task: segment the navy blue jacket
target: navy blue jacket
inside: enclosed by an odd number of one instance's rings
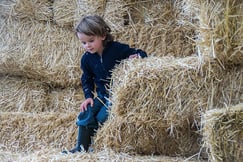
[[[119,64],[121,60],[128,58],[131,55],[135,54],[139,54],[142,58],[147,56],[146,52],[143,51],[139,49],[131,48],[128,45],[113,41],[113,42],[108,43],[105,47],[101,56],[96,53],[93,54],[88,52],[84,53],[84,54],[81,59],[81,68],[83,72],[82,76],[81,77],[82,86],[86,100],[88,98],[93,98],[94,96],[93,94],[95,87],[96,89],[97,94],[98,92],[104,95],[108,95],[106,87],[110,84],[110,81],[112,70],[116,64]]]

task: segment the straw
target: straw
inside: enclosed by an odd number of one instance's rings
[[[237,105],[228,107],[224,109],[215,109],[208,111],[204,114],[204,117],[203,122],[204,126],[203,130],[204,138],[203,137],[205,147],[208,149],[210,160],[219,162],[220,161],[240,161],[243,157],[243,129],[242,131],[243,125],[243,105],[242,103]]]

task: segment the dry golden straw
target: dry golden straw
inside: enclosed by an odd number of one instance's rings
[[[76,0],[55,0],[53,4],[53,19],[58,25],[62,27],[66,27],[72,29],[74,28],[75,14],[75,12],[78,6]]]
[[[1,0],[0,3],[0,17],[8,17],[10,14],[11,9],[13,6],[14,4],[15,6],[15,2],[11,0]],[[1,24],[2,26],[2,23]]]
[[[242,158],[242,146],[234,141],[239,140],[242,144],[242,135],[239,130],[242,126],[241,111],[236,110],[233,106],[243,102],[242,31],[242,0],[190,0],[174,1],[148,0],[62,0],[1,0],[0,5],[0,96],[0,161],[130,161],[198,161],[191,157],[199,157],[202,142],[201,117],[205,112],[210,118],[205,125],[205,136],[210,135],[205,145],[210,149],[210,159],[224,159],[232,161]],[[75,123],[83,97],[79,79],[81,74],[79,66],[80,58],[84,52],[78,40],[73,32],[73,28],[82,17],[91,14],[102,15],[111,27],[114,35],[117,40],[127,43],[133,47],[144,49],[151,57],[144,59],[126,60],[114,70],[111,88],[111,100],[112,104],[109,119],[97,133],[95,137],[95,152],[64,155],[59,154],[62,150],[73,148],[76,141],[77,129]],[[207,110],[218,108],[221,114],[209,115]],[[220,128],[217,132],[210,128],[212,123]],[[178,156],[190,156],[185,159]],[[156,157],[152,154],[162,154]],[[227,139],[224,144],[222,139]],[[223,147],[218,147],[219,142]],[[211,138],[215,139],[212,143]],[[175,156],[168,157],[163,155]]]
[[[140,24],[144,24],[153,26],[157,24],[167,24],[169,25],[177,23],[177,16],[180,11],[179,4],[177,1],[173,1],[149,0],[142,1],[138,0],[108,0],[106,4],[106,6],[104,16],[105,19],[114,31],[118,31],[122,29],[124,27],[128,25]]]
[[[156,156],[142,156],[138,155],[132,156],[128,154],[122,153],[118,154],[111,150],[112,149],[107,149],[99,152],[89,153],[83,153],[71,154],[65,155],[61,154],[59,149],[55,149],[51,148],[53,149],[44,149],[36,151],[32,153],[27,154],[27,155],[23,153],[15,153],[7,151],[0,151],[0,160],[3,161],[10,161],[27,162],[36,161],[47,162],[51,161],[56,162],[64,161],[62,162],[92,162],[97,161],[101,162],[114,161],[120,162],[118,161],[127,162],[142,162],[146,161],[155,162],[180,162],[184,161],[193,162],[204,162],[195,158],[187,159],[182,157],[178,157]]]
[[[54,20],[59,26],[71,29],[72,29],[72,31],[75,26],[83,16],[96,14],[102,16],[104,12],[104,10],[106,3],[104,0],[55,0],[53,4],[53,8]]]
[[[199,26],[199,38],[197,42],[198,44],[198,54],[203,55],[207,55],[211,57],[216,59],[219,63],[225,66],[231,66],[237,64],[242,64],[243,62],[243,17],[243,11],[242,9],[243,5],[242,0],[216,0],[212,1],[206,0],[207,1],[201,0],[194,0],[194,7],[196,7],[196,14]]]
[[[80,82],[80,78],[81,72],[79,63],[81,55],[83,54],[83,50],[78,40],[73,32],[58,27],[50,24],[49,23],[45,24],[39,23],[35,21],[10,21],[1,29],[9,34],[1,33],[1,34],[8,38],[0,50],[0,54],[1,58],[0,63],[0,74],[6,74],[16,76],[21,76],[37,80],[51,84],[53,86],[59,86],[63,87],[72,86],[79,86]]]
[[[241,161],[243,158],[243,103],[237,105],[228,107],[224,109],[214,109],[206,112],[204,116],[203,122],[204,126],[203,131],[205,147],[209,149],[209,156],[211,161],[219,162],[224,161]]]
[[[52,9],[51,10],[52,2],[49,0],[16,0],[15,4],[12,9],[11,15],[15,18],[20,19],[34,20],[43,21],[51,21],[53,16]]]
[[[84,100],[83,90],[82,90],[81,86],[79,87],[68,87],[64,89],[53,89],[49,92],[47,96],[48,104],[48,110],[52,112],[67,112],[67,113],[71,112],[75,112],[78,114],[80,107],[81,104]]]
[[[116,40],[127,43],[131,46],[137,48],[143,49],[147,52],[149,56],[156,56],[160,57],[167,56],[184,57],[193,55],[195,52],[195,44],[192,40],[188,39],[194,35],[193,29],[189,28],[185,28],[181,26],[173,25],[168,25],[158,24],[154,26],[147,25],[141,24],[136,24],[136,25],[124,27],[122,30],[114,32],[113,34]]]
[[[38,112],[47,111],[48,109],[47,105],[49,104],[47,102],[48,86],[38,81],[33,81],[21,78],[16,78],[0,77],[0,111],[3,112],[7,111],[10,112]]]
[[[97,134],[96,141],[97,149],[109,147],[119,152],[124,152],[146,154],[151,154],[155,153],[173,156],[180,155],[185,156],[189,156],[199,152],[199,148],[200,134],[197,134],[200,126],[200,114],[208,109],[215,107],[221,107],[242,102],[241,98],[243,91],[242,81],[243,75],[242,67],[233,69],[226,71],[216,63],[209,59],[202,63],[197,57],[188,57],[181,59],[176,59],[172,57],[165,57],[161,58],[155,57],[151,57],[141,60],[133,60],[127,61],[114,70],[113,75],[112,96],[111,100],[113,104],[111,108],[111,113],[110,118]]]
[[[5,148],[5,150],[10,150],[13,152],[24,152],[29,153],[35,150],[39,150],[47,148],[62,148],[66,147],[70,148],[75,145],[76,133],[76,124],[75,126],[76,113],[54,113],[48,112],[36,114],[37,113],[29,113],[7,112],[1,112],[0,117],[0,121],[1,121],[0,125],[1,133],[0,131],[1,140],[0,138],[1,144],[1,148]]]
[[[78,6],[76,10],[76,14],[75,15],[76,19],[80,19],[80,17],[82,17],[86,15],[95,14],[102,16],[104,13],[104,12],[106,5],[106,0],[77,0],[77,4]]]
[[[78,112],[81,103],[84,99],[84,97],[81,86],[76,88],[72,87],[66,87],[65,89],[53,88],[49,87],[48,84],[39,81],[22,78],[5,77],[1,76],[0,79],[0,107],[1,112],[34,112],[32,113],[49,112]]]

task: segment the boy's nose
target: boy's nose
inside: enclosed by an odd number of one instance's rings
[[[86,46],[88,49],[90,47],[90,43],[87,43]]]

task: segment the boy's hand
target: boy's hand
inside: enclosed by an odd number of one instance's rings
[[[94,102],[92,98],[88,98],[81,104],[80,109],[80,111],[83,112],[87,110],[87,106],[90,104],[92,108],[93,106],[93,102]]]
[[[140,58],[140,55],[138,54],[132,54],[134,55],[130,55],[129,58],[129,59],[136,58]]]

